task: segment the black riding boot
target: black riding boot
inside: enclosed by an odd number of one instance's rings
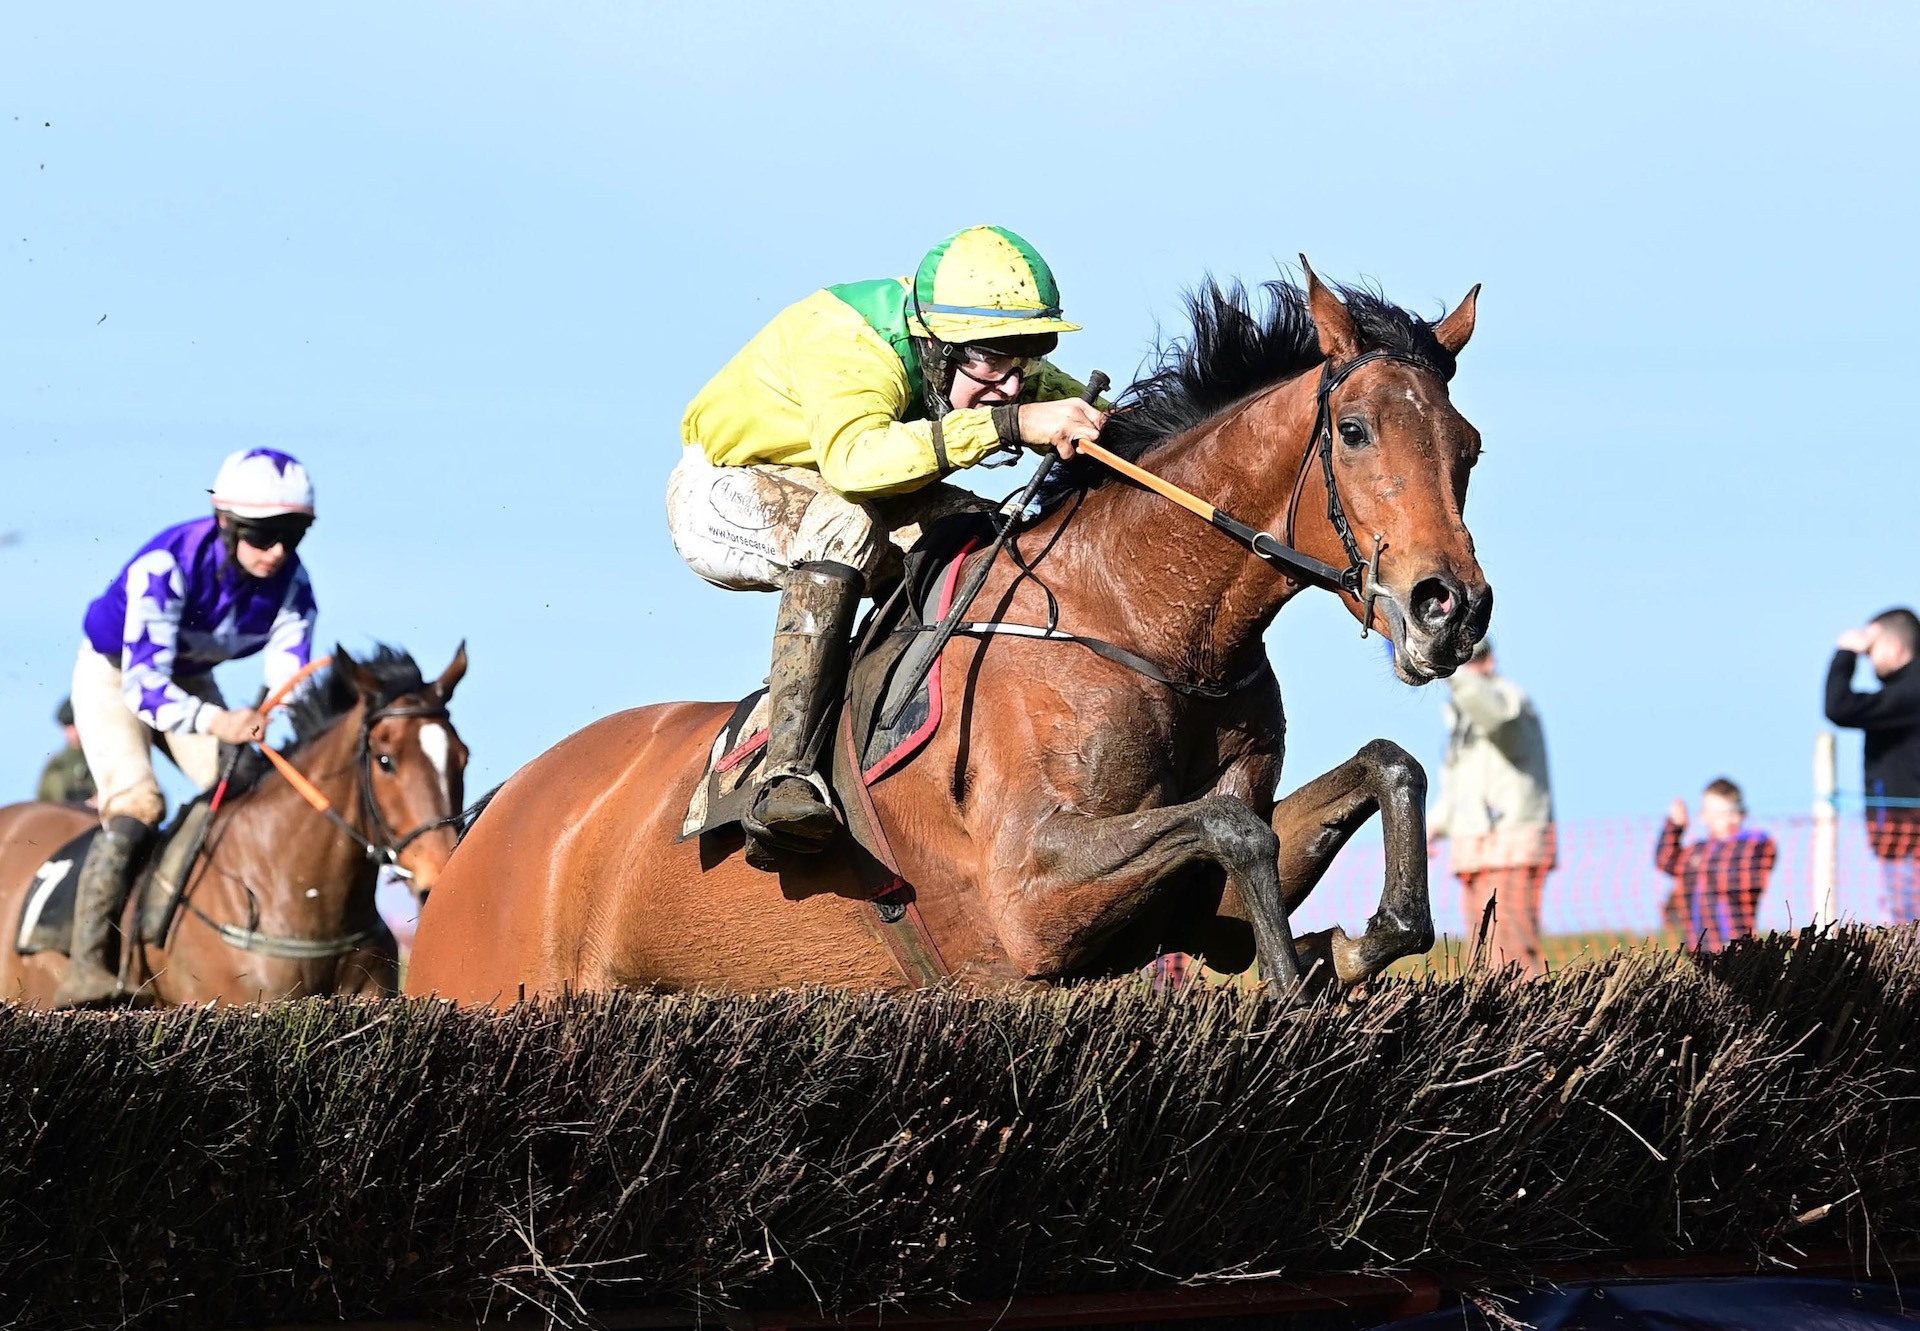
[[[772,868],[783,854],[819,854],[839,828],[826,781],[815,770],[831,718],[843,690],[852,623],[864,588],[861,573],[847,565],[824,561],[801,564],[789,575],[780,603],[769,684],[769,731],[766,774],[743,821],[748,840],[747,860],[757,868]]]
[[[52,1007],[67,1008],[101,1004],[119,997],[119,949],[115,944],[118,919],[130,892],[135,867],[153,829],[134,817],[118,816],[110,818],[92,843],[77,882],[68,969],[52,1000]]]

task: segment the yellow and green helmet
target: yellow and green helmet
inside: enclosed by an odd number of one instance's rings
[[[909,331],[918,336],[928,336],[953,344],[1078,331],[1080,326],[1062,319],[1058,287],[1049,265],[1025,239],[1004,227],[983,225],[962,230],[935,246],[922,261],[914,277],[908,313]]]

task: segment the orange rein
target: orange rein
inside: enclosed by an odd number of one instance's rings
[[[1090,456],[1126,477],[1210,522],[1214,520],[1217,510],[1214,506],[1178,486],[1090,441],[1076,441],[1075,452]]]
[[[331,810],[331,801],[281,754],[262,740],[257,744],[261,751],[302,798],[318,812],[325,813]],[[259,709],[264,719],[283,705],[295,687],[311,675],[331,664],[331,657],[323,657],[310,662],[281,684]]]

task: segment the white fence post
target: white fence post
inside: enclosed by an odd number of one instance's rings
[[[1816,736],[1813,770],[1814,786],[1811,880],[1812,892],[1812,922],[1818,929],[1832,926],[1838,919],[1837,868],[1837,774],[1836,737],[1831,731],[1823,731]]]

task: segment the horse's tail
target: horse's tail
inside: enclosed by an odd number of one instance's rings
[[[456,825],[457,829],[456,841],[463,839],[470,831],[475,823],[498,793],[505,783],[501,783],[483,795],[460,814]]]

